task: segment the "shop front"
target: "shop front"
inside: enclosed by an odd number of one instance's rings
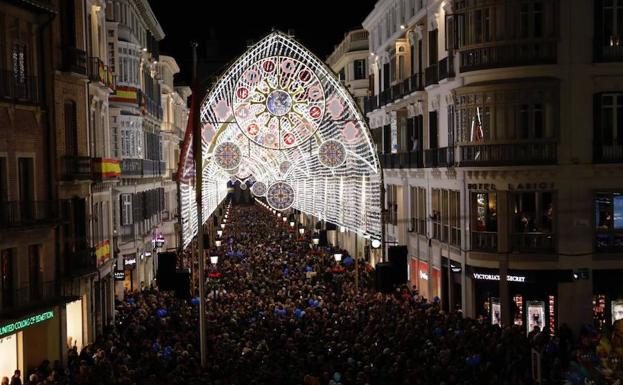
[[[538,326],[541,330],[546,327],[553,333],[557,326],[558,300],[557,296],[559,278],[570,272],[556,270],[552,271],[542,270],[537,271],[529,270],[509,270],[507,274],[511,311],[511,320],[515,325],[524,327],[527,333]],[[492,324],[501,324],[501,320],[500,277],[498,270],[472,267],[468,266],[467,275],[473,282],[474,297],[476,309],[475,314],[486,319]]]
[[[599,330],[606,326],[611,326],[617,321],[623,319],[623,287],[620,282],[623,275],[623,270],[593,270],[593,317],[595,327]]]
[[[436,297],[440,297],[440,291],[441,273],[440,269],[434,266],[429,266],[428,262],[419,260],[416,258],[411,258],[409,266],[410,284],[418,290],[418,294],[429,300],[432,300]]]
[[[0,323],[0,378],[5,376],[10,378],[17,368],[24,374],[26,369],[31,369],[41,364],[46,358],[52,362],[61,359],[60,332],[60,319],[59,306],[51,308]]]
[[[450,266],[450,272],[448,272],[448,259],[442,256],[441,281],[441,298],[442,306],[445,311],[454,310],[457,305],[461,305],[462,301],[461,279],[462,265],[460,262],[455,261],[451,261]]]
[[[137,275],[136,269],[137,263],[137,257],[135,252],[131,254],[123,254],[124,277],[123,286],[124,291],[130,292],[138,289],[138,285],[136,283],[137,278],[134,277]]]

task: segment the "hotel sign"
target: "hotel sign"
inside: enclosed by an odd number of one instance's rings
[[[48,311],[38,314],[34,315],[30,317],[1,326],[0,327],[0,337],[4,335],[13,333],[53,318],[55,313],[52,311]]]

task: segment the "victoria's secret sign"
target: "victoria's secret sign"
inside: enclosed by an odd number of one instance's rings
[[[554,182],[528,182],[526,183],[508,183],[507,188],[510,191],[517,191],[550,190],[554,188]],[[498,190],[496,184],[492,183],[469,183],[466,187],[470,190],[490,191],[494,191]]]

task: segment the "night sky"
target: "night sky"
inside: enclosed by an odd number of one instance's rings
[[[200,76],[205,78],[211,75],[217,75],[224,70],[225,66],[246,50],[247,42],[259,40],[275,28],[285,32],[293,28],[295,37],[324,61],[347,31],[361,27],[361,23],[373,9],[377,0],[316,0],[303,2],[294,0],[253,1],[217,0],[201,2],[178,0],[148,0],[166,35],[160,46],[161,54],[173,56],[180,66],[182,73],[176,76],[176,83],[188,83],[192,66],[192,59],[190,41],[195,40],[199,43],[198,52],[200,63]]]

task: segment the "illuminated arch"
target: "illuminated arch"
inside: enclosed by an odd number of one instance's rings
[[[232,177],[242,180],[249,176],[264,184],[266,200],[284,208],[292,207],[373,239],[381,239],[380,187],[381,175],[375,148],[367,125],[351,96],[331,70],[308,50],[290,37],[279,32],[273,32],[249,49],[226,71],[203,101],[200,108],[202,129],[203,181],[202,191],[204,210],[203,217],[205,221],[227,194],[227,183]],[[197,226],[191,130],[188,129],[181,155],[179,170],[183,242],[185,248],[197,231]]]

